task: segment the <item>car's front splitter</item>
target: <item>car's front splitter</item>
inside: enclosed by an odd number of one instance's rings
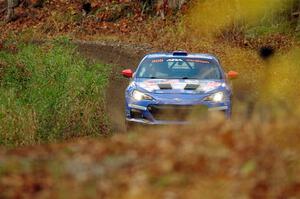
[[[141,115],[146,116],[142,118],[132,118],[130,114],[127,114],[126,119],[127,122],[134,123],[149,125],[182,125],[191,124],[191,121],[181,121],[159,120],[155,119],[148,109],[148,107],[139,105],[129,104],[128,105],[128,112],[130,112],[133,110],[139,111]],[[224,113],[226,118],[230,118],[231,111],[231,107],[223,104],[224,105],[212,107],[208,107],[208,111],[211,112],[222,112]]]
[[[126,118],[126,122],[133,123],[135,123],[145,125],[184,125],[191,124],[190,122],[186,121],[156,121],[158,120],[154,121],[150,121],[145,119],[138,119],[130,118]]]

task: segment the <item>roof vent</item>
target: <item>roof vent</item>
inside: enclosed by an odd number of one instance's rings
[[[189,54],[185,51],[174,51],[173,54],[173,56],[186,56]]]

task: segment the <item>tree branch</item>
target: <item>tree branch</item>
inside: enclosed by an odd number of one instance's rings
[[[0,12],[0,14],[3,14],[7,9],[8,8],[3,8]]]

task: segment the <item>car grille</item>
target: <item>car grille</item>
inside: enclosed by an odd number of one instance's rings
[[[201,113],[206,113],[208,108],[202,105],[193,106],[173,105],[150,105],[148,108],[149,112],[151,113],[155,120],[172,121],[186,121],[193,116],[193,113],[197,113],[197,115],[201,115]]]
[[[144,119],[144,117],[142,111],[134,109],[133,108],[130,112],[131,118],[138,119]]]

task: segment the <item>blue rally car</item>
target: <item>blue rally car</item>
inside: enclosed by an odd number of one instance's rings
[[[125,112],[127,125],[136,124],[150,124],[154,125],[167,124],[184,124],[189,123],[188,117],[193,109],[197,107],[204,108],[209,111],[220,111],[224,113],[226,117],[230,117],[232,104],[231,100],[232,92],[227,79],[233,79],[239,76],[237,72],[231,71],[225,74],[217,58],[208,54],[192,54],[181,51],[176,51],[171,53],[159,53],[149,54],[144,57],[134,73],[130,68],[122,71],[123,76],[131,79],[130,83],[125,92]]]

